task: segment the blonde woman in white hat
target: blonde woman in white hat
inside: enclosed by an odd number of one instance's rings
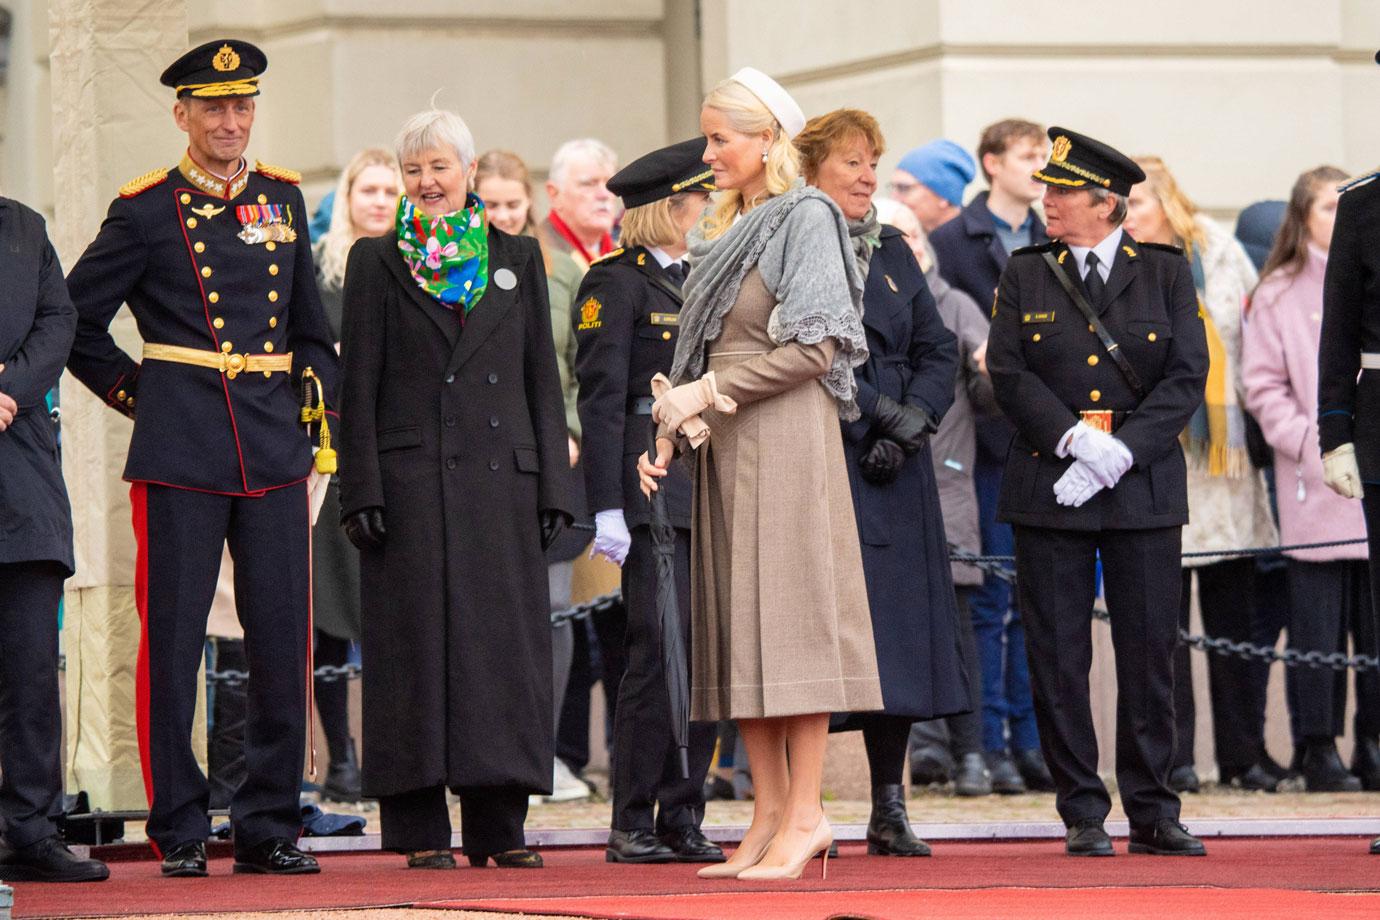
[[[879,711],[882,701],[858,539],[838,420],[858,417],[853,368],[867,359],[861,312],[862,281],[842,214],[829,197],[799,181],[799,155],[790,141],[805,125],[802,111],[779,84],[747,67],[710,91],[700,112],[708,163],[720,193],[689,241],[691,262],[670,388],[659,397],[652,413],[661,426],[657,459],[641,458],[644,489],[654,489],[676,450],[694,450],[691,717],[696,720],[737,719],[752,767],[755,790],[754,815],[741,844],[727,862],[699,870],[703,877],[796,878],[814,855],[826,854],[833,837],[819,798],[830,712]]]

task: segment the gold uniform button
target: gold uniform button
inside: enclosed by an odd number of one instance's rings
[[[204,266],[201,270],[201,275],[205,278],[209,278],[212,274],[212,268],[208,266]]]
[[[668,331],[663,331],[662,336],[663,340],[669,341],[672,337],[672,333]]]
[[[197,225],[197,221],[195,217],[189,217],[186,221],[186,226],[190,229],[194,229]]]
[[[1157,339],[1157,334],[1153,332],[1150,332],[1147,337],[1149,342],[1155,342]]]
[[[1035,333],[1032,337],[1032,342],[1039,342],[1042,337],[1040,333]]]
[[[269,371],[263,371],[263,376],[266,378],[271,378],[273,372]]]
[[[1087,358],[1087,362],[1089,366],[1096,366],[1099,362],[1100,358],[1096,355],[1091,355]]]
[[[272,353],[274,350],[274,346],[272,342],[265,342],[263,349],[265,353]]]
[[[135,404],[135,397],[129,397],[126,402],[128,407],[133,408]]]
[[[194,244],[194,251],[198,253],[203,253],[206,249],[204,242],[198,241]]]
[[[226,353],[232,352],[233,347],[233,343],[229,341],[222,342],[221,350]]]
[[[272,290],[268,292],[268,298],[269,302],[276,303],[278,299],[278,293]]]
[[[276,242],[272,241],[265,242],[265,249],[269,252],[273,252],[276,248]]]
[[[1093,402],[1098,402],[1101,398],[1101,394],[1100,390],[1095,389],[1090,392],[1089,397]]]
[[[257,200],[259,204],[267,204],[267,198],[265,194],[261,194],[257,196]]]
[[[123,390],[119,390],[116,395],[118,400],[124,401],[127,396],[127,392]]]
[[[218,292],[212,291],[207,296],[208,302],[214,304],[219,302],[219,296]]]
[[[222,329],[225,324],[224,319],[220,317],[215,317],[213,320],[213,326],[217,329]]]
[[[279,272],[279,267],[275,264],[270,264],[268,271],[271,276],[276,276]]]
[[[276,317],[270,317],[269,324],[270,328],[276,328],[278,321]]]
[[[1087,330],[1091,333],[1095,333],[1095,327],[1091,324],[1090,323]]]
[[[185,205],[190,203],[191,199],[190,195],[186,193],[182,193],[179,198],[180,202]]]

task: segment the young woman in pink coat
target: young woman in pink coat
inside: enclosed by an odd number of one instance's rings
[[[1319,167],[1301,175],[1294,186],[1283,222],[1248,309],[1243,334],[1243,373],[1247,404],[1274,451],[1280,533],[1283,544],[1365,539],[1366,531],[1361,502],[1340,497],[1324,484],[1317,429],[1318,356],[1323,306],[1323,282],[1340,184],[1347,174],[1333,167]],[[1310,792],[1380,789],[1380,677],[1373,673],[1356,674],[1355,752],[1350,773],[1342,765],[1334,739],[1345,731],[1346,672],[1301,668],[1295,673],[1294,716],[1300,768]],[[1359,650],[1373,647],[1366,543],[1289,553],[1287,558],[1291,606],[1289,646],[1326,653],[1346,650],[1348,632]]]

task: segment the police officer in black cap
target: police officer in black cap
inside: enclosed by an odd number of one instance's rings
[[[619,689],[614,728],[612,774],[613,815],[606,855],[608,862],[722,862],[725,855],[699,831],[704,811],[703,784],[716,741],[713,724],[691,723],[689,738],[690,778],[683,778],[672,734],[655,599],[656,581],[647,499],[640,492],[635,460],[649,445],[652,376],[670,371],[676,345],[687,232],[699,218],[712,183],[712,172],[703,165],[704,138],[697,138],[646,154],[615,175],[607,185],[628,207],[621,224],[622,247],[591,265],[574,302],[572,320],[577,341],[578,410],[584,434],[583,462],[590,507],[597,514],[594,550],[622,567],[622,589],[628,617],[626,640],[627,669]],[[668,510],[676,530],[676,586],[682,611],[689,611],[691,481],[685,472],[674,468],[665,483]],[[689,621],[681,621],[685,647],[689,647]]]
[[[332,397],[337,359],[315,285],[305,207],[295,172],[244,160],[266,58],[257,47],[236,39],[218,39],[188,51],[164,72],[162,82],[176,91],[174,117],[190,143],[178,166],[153,170],[122,188],[96,238],[66,279],[80,318],[68,368],[107,404],[135,420],[124,476],[130,482],[136,547],[136,601],[143,631],[136,680],[136,715],[149,811],[147,830],[167,876],[206,876],[209,789],[190,742],[207,616],[226,542],[235,561],[236,598],[250,669],[245,747],[246,776],[230,802],[237,872],[292,874],[318,871],[317,862],[294,846],[301,827],[298,799],[307,719],[309,624],[309,513],[306,480],[313,463],[313,431],[319,438],[318,471],[333,471],[323,404]],[[144,342],[141,361],[123,352],[107,329],[124,302],[132,309]]]
[[[1097,773],[1098,754],[1088,691],[1096,559],[1101,558],[1115,657],[1118,690],[1116,768],[1120,796],[1131,825],[1130,853],[1202,855],[1204,846],[1179,823],[1180,801],[1167,783],[1173,749],[1172,654],[1177,641],[1181,530],[1188,520],[1186,469],[1178,438],[1203,395],[1209,357],[1189,263],[1178,248],[1137,242],[1121,229],[1130,187],[1146,177],[1135,163],[1105,143],[1053,126],[1050,162],[1033,175],[1048,186],[1043,200],[1051,243],[1016,250],[1002,274],[993,310],[987,361],[998,403],[1018,429],[1008,455],[999,502],[999,518],[1015,526],[1017,576],[1040,736],[1056,786],[1058,810],[1068,829],[1066,848],[1069,855],[1112,855],[1111,842],[1102,826],[1111,801]]]
[[[1342,186],[1327,263],[1320,348],[1318,425],[1325,483],[1338,494],[1362,501],[1367,527],[1373,615],[1377,622],[1370,635],[1380,635],[1380,245],[1380,169],[1357,177]],[[1380,836],[1371,842],[1370,854],[1380,856]],[[1376,648],[1356,651],[1376,656]]]

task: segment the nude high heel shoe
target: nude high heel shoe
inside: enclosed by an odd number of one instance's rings
[[[800,858],[784,866],[776,867],[753,866],[738,873],[737,878],[741,880],[766,880],[799,879],[806,865],[817,855],[823,855],[821,878],[827,878],[827,867],[828,851],[833,840],[831,827],[822,815],[803,853]]]
[[[760,861],[769,845],[772,838],[767,836],[764,843],[749,855],[750,862],[746,860],[733,864],[730,860],[723,863],[707,865],[697,871],[698,877],[710,879],[727,878],[738,878],[740,873],[750,868]],[[738,856],[738,851],[734,852],[734,858]],[[739,850],[743,849],[740,845]]]

